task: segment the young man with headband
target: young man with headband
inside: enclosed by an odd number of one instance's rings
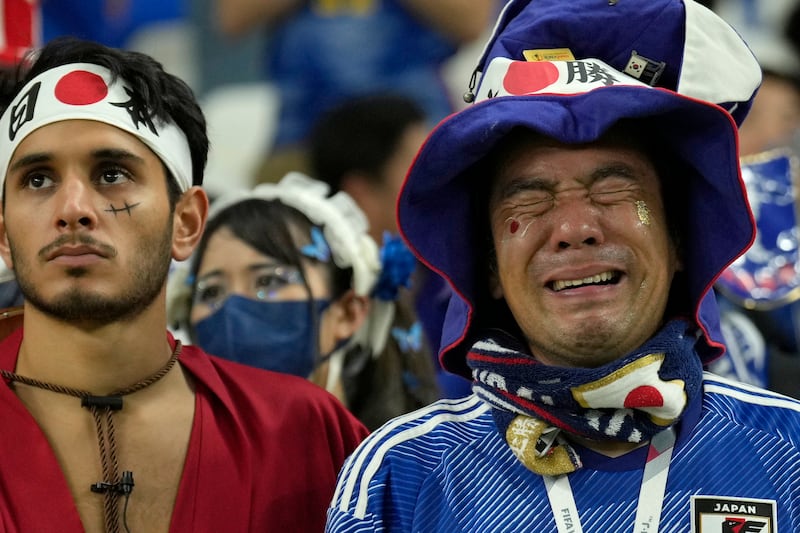
[[[0,323],[7,336],[0,342],[0,411],[5,437],[0,440],[0,531],[116,532],[121,531],[253,531],[321,528],[337,470],[366,430],[329,394],[303,380],[244,367],[209,356],[194,346],[183,346],[166,331],[166,281],[171,261],[189,257],[204,228],[209,202],[201,186],[208,147],[204,117],[189,88],[146,55],[107,48],[87,41],[55,40],[43,47],[10,92],[2,95],[0,166],[3,190],[0,224],[0,256],[14,272],[25,297],[24,308],[8,311]]]
[[[399,226],[413,250],[454,288],[444,320],[442,366],[473,379],[473,395],[459,401],[443,401],[385,424],[364,441],[344,465],[329,513],[328,531],[442,531],[651,532],[800,531],[800,401],[704,373],[703,366],[724,353],[718,311],[711,288],[719,275],[753,240],[754,226],[739,169],[737,126],[744,119],[761,78],[758,63],[736,32],[713,13],[692,0],[510,0],[479,63],[480,84],[469,88],[473,105],[441,122],[424,144],[410,170],[398,203]]]

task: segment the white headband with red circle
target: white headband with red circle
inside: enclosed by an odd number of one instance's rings
[[[72,63],[47,70],[27,83],[0,118],[0,189],[4,181],[9,165],[16,149],[23,139],[37,129],[55,122],[77,119],[92,120],[110,124],[135,136],[150,148],[165,164],[177,181],[182,192],[192,186],[192,161],[188,141],[182,130],[172,122],[165,122],[150,116],[149,110],[120,77],[114,80],[111,72],[106,68],[98,65],[85,63]]]

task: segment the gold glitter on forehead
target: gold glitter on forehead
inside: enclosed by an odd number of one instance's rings
[[[639,200],[635,202],[638,218],[643,225],[649,226],[651,222],[649,209],[644,201]]]

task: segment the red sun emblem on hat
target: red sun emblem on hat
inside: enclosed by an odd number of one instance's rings
[[[559,72],[557,67],[553,64],[549,62],[530,62],[514,61],[509,66],[503,82],[504,89],[511,95],[523,95],[537,92],[547,87],[559,79]]]
[[[108,95],[108,87],[104,79],[98,75],[87,71],[77,70],[66,74],[57,82],[54,92],[56,98],[61,102],[71,105],[88,105],[96,103],[103,100]]]

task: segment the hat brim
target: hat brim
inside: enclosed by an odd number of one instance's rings
[[[622,119],[645,119],[663,145],[665,153],[680,160],[692,175],[686,178],[686,226],[692,230],[683,239],[688,288],[695,320],[705,333],[708,350],[700,354],[705,364],[725,352],[715,306],[701,303],[721,272],[753,242],[755,227],[739,169],[736,125],[730,114],[719,106],[679,95],[669,90],[631,86],[607,86],[576,95],[536,95],[497,97],[480,102],[443,120],[430,134],[410,169],[398,200],[398,221],[401,232],[418,258],[446,279],[454,291],[445,316],[440,355],[443,366],[453,372],[469,376],[465,361],[466,341],[472,324],[476,299],[480,292],[488,290],[488,279],[480,279],[484,258],[477,257],[478,250],[473,195],[481,187],[474,180],[484,178],[469,171],[515,127],[525,127],[564,143],[582,144],[595,141],[615,123]]]

